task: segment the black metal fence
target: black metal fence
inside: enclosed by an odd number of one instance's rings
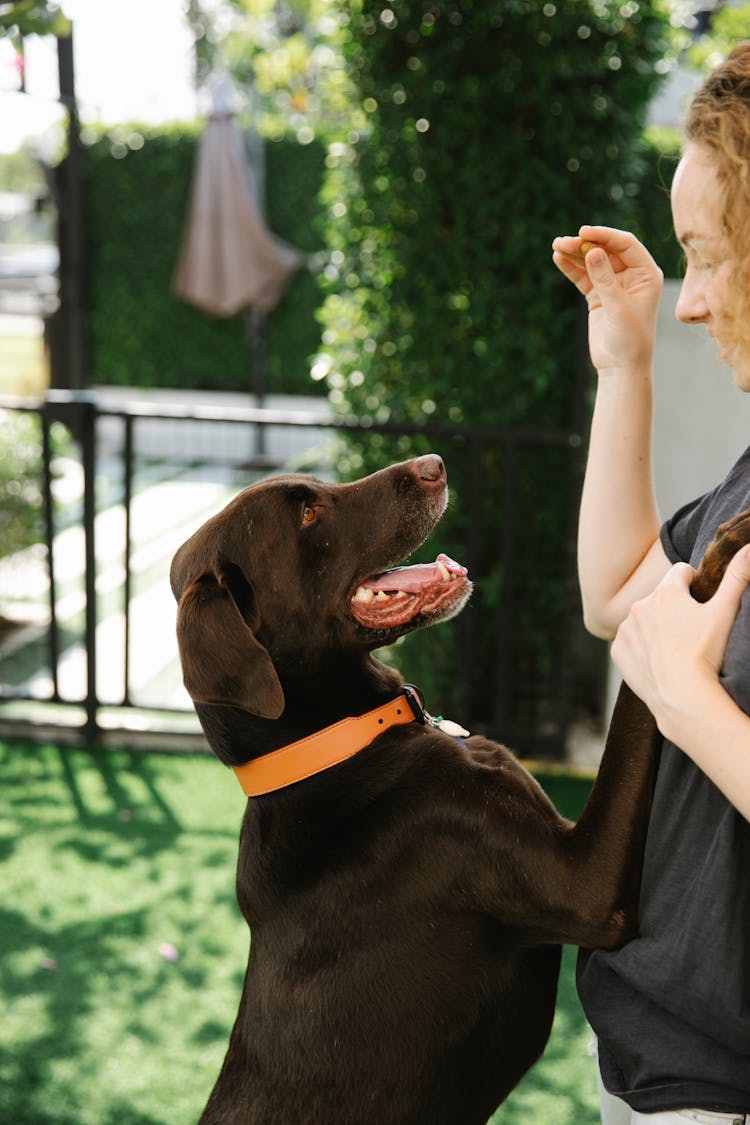
[[[467,565],[477,590],[471,604],[456,621],[412,638],[385,655],[427,690],[430,709],[451,712],[473,730],[488,730],[522,752],[558,754],[563,750],[577,691],[575,653],[579,619],[572,546],[581,467],[581,441],[578,434],[436,423],[418,426],[332,420],[319,402],[307,410],[193,407],[161,402],[108,404],[87,393],[51,392],[43,402],[0,397],[3,426],[26,414],[37,420],[39,447],[39,541],[0,559],[0,734],[36,732],[81,740],[194,746],[200,732],[180,680],[174,631],[174,607],[168,584],[169,560],[181,542],[236,491],[262,476],[285,467],[332,477],[343,463],[352,475],[431,448],[445,457],[453,499],[447,524],[453,544],[447,549]]]

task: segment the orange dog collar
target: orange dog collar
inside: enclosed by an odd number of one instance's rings
[[[429,721],[414,688],[408,686],[397,698],[378,708],[359,716],[346,718],[312,735],[235,768],[235,773],[246,795],[252,797],[272,792],[319,773],[353,756],[389,727],[418,721],[423,723]]]

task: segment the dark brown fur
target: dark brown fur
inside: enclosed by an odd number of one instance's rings
[[[205,1125],[483,1125],[544,1049],[554,1012],[561,943],[609,947],[623,943],[636,929],[636,904],[658,737],[652,718],[640,702],[623,687],[598,778],[577,825],[560,817],[538,785],[507,749],[482,737],[458,740],[418,724],[389,729],[348,762],[247,804],[239,849],[236,893],[253,938],[242,998],[221,1073],[200,1120]],[[425,538],[441,515],[447,491],[440,459],[425,457],[384,470],[352,485],[330,485],[305,476],[274,477],[244,491],[178,551],[172,569],[183,671],[210,745],[223,763],[237,765],[395,697],[402,678],[371,657],[371,650],[395,639],[395,632],[366,630],[350,615],[349,598],[363,576],[399,562]],[[733,550],[749,537],[741,524],[701,572],[702,596],[709,594]],[[422,613],[407,628],[431,623]]]

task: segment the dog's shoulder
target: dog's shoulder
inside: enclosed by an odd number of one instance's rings
[[[539,783],[519,759],[507,746],[478,735],[463,738],[451,736],[436,730],[422,728],[383,736],[373,746],[365,772],[374,787],[390,791],[390,798],[398,803],[402,794],[408,807],[415,808],[415,802],[436,811],[447,801],[455,808],[471,812],[472,808],[492,809],[517,819],[532,816],[558,824],[561,818]]]
[[[468,774],[481,778],[487,791],[507,804],[510,800],[517,805],[525,807],[536,815],[543,814],[557,820],[558,814],[549,798],[537,780],[514,752],[506,746],[482,736],[473,736],[464,741],[466,770]]]

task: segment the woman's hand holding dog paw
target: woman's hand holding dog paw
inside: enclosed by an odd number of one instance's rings
[[[750,582],[750,544],[735,553],[713,598],[702,604],[691,598],[690,585],[695,573],[685,562],[674,565],[650,596],[636,602],[618,630],[612,649],[612,658],[632,690],[647,704],[663,734],[687,753],[750,821],[750,718],[739,709],[720,683],[719,675],[729,636],[737,615],[743,593]]]

